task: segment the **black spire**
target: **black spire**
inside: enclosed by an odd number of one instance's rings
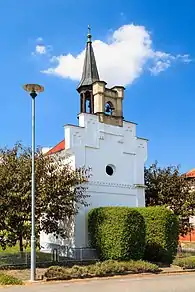
[[[88,31],[86,48],[84,64],[83,69],[82,77],[77,89],[79,91],[81,87],[91,86],[94,82],[99,80],[99,76],[98,72],[95,58],[92,46],[91,35],[91,30],[89,25],[88,27]]]

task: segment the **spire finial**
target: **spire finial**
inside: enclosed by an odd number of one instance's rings
[[[91,32],[91,28],[89,24],[88,27],[88,32],[87,39],[88,37],[88,42],[91,42],[91,36],[92,38]]]
[[[82,75],[81,80],[77,88],[78,91],[81,92],[79,91],[83,88],[87,88],[91,90],[92,85],[95,81],[99,81],[99,76],[95,58],[93,50],[91,38],[92,38],[91,33],[91,28],[88,24],[88,27],[87,42],[86,46],[84,63],[83,67],[83,71]]]

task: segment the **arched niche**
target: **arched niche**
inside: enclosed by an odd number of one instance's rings
[[[83,92],[80,94],[81,102],[81,112],[85,113],[89,113],[92,114],[93,112],[93,97],[91,91],[87,90],[88,91]]]
[[[105,103],[104,109],[104,113],[107,115],[112,115],[113,113],[114,108],[112,102],[108,101]]]

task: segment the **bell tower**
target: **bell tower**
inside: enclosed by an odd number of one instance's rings
[[[85,113],[94,114],[98,116],[100,122],[117,126],[123,126],[123,106],[122,106],[124,95],[124,87],[120,86],[115,86],[110,89],[106,87],[106,82],[100,80],[96,63],[95,56],[93,50],[91,38],[91,30],[88,25],[88,32],[85,56],[82,77],[77,89],[80,95],[80,113]]]
[[[77,88],[78,93],[79,91],[80,97],[80,112],[83,113],[88,113],[93,114],[94,112],[94,100],[93,95],[92,84],[97,81],[99,81],[99,76],[98,72],[95,58],[93,50],[91,38],[92,39],[90,26],[88,26],[88,31],[86,48],[85,57],[82,76],[81,80]]]

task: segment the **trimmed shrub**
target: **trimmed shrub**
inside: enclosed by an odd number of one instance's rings
[[[2,273],[0,273],[0,285],[21,285],[23,284],[22,280],[19,279],[13,276]]]
[[[173,262],[173,264],[181,267],[184,269],[195,269],[195,256],[188,256],[190,257],[181,258],[177,257]]]
[[[136,208],[139,213],[143,216],[145,220],[146,230],[146,246],[145,250],[144,259],[150,261],[155,262],[159,262],[169,264],[171,264],[177,253],[178,240],[179,232],[179,221],[177,216],[173,214],[173,212],[164,207],[156,206],[157,207],[152,207]]]
[[[91,210],[88,215],[90,245],[97,250],[99,258],[102,260],[128,260],[132,259],[137,260],[143,258],[145,246],[145,225],[143,217],[135,208],[121,207],[99,207]]]
[[[157,265],[142,261],[133,261],[119,262],[111,260],[110,261],[100,262],[93,265],[85,266],[73,266],[72,268],[58,267],[53,266],[53,267],[48,268],[44,276],[48,280],[66,280],[82,278],[102,277],[109,276],[129,274],[144,273],[148,272],[153,273],[157,273],[161,271]]]

